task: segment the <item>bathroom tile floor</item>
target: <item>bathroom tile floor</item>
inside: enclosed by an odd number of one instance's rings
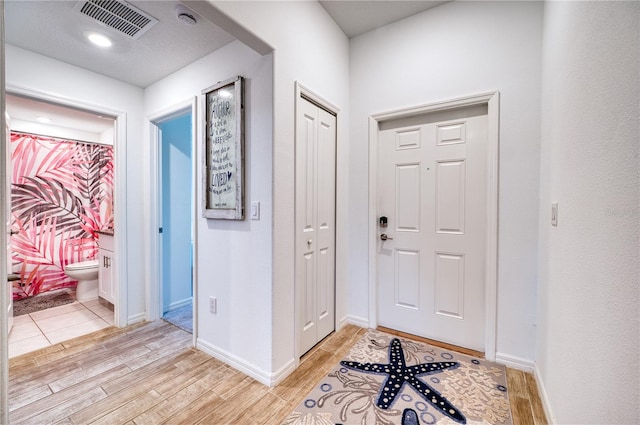
[[[96,299],[83,302],[76,301],[72,303],[15,317],[13,327],[9,335],[9,358],[33,351],[102,329],[112,326],[114,322],[114,313],[107,302]]]

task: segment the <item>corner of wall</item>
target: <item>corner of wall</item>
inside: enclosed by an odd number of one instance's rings
[[[537,384],[538,390],[543,407],[547,421],[551,425],[555,424],[556,422],[551,410],[550,402],[543,382],[541,374],[536,363],[534,363],[533,368],[533,373]]]
[[[535,363],[531,360],[526,359],[519,357],[503,353],[497,352],[495,357],[495,361],[506,366],[511,368],[520,370],[531,373],[533,372],[535,367]]]
[[[278,371],[272,372],[264,371],[256,365],[206,341],[199,338],[197,340],[196,347],[211,356],[227,364],[245,374],[253,378],[259,382],[270,387],[274,387],[281,382],[295,370],[298,364],[293,358],[286,362]]]

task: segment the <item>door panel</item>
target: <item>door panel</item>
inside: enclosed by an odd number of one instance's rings
[[[435,277],[435,310],[436,314],[448,316],[463,319],[464,315],[463,311],[464,291],[464,255],[442,253],[436,252]]]
[[[428,115],[386,124],[379,132],[378,215],[388,217],[388,227],[378,229],[389,236],[387,240],[378,240],[378,323],[383,326],[478,350],[484,350],[484,292],[487,122],[486,109],[475,107],[446,114]]]
[[[300,99],[297,121],[296,148],[296,289],[299,293],[297,300],[299,307],[300,332],[298,340],[300,354],[307,351],[335,329],[335,320],[335,169],[336,117],[304,99]]]
[[[465,160],[457,160],[455,161],[440,161],[436,162],[436,197],[435,201],[436,217],[436,228],[438,233],[447,233],[464,234],[465,202]]]
[[[395,251],[395,302],[397,306],[418,310],[420,309],[419,303],[420,299],[420,251],[415,251],[399,249]]]
[[[397,228],[399,231],[420,232],[420,164],[415,164],[406,164],[396,165],[396,205],[395,205],[397,221]]]

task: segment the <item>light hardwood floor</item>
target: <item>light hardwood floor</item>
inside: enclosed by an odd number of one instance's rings
[[[9,402],[11,424],[193,424],[279,424],[288,415],[343,356],[363,333],[364,329],[349,325],[331,335],[304,356],[298,369],[277,387],[269,388],[191,346],[191,335],[166,322],[158,321],[119,329],[110,328],[11,359],[10,364]],[[518,371],[508,370],[510,400],[515,424],[545,424],[544,418],[533,376]]]

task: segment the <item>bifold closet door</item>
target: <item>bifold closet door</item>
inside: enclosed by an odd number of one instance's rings
[[[328,112],[303,98],[299,98],[296,128],[296,285],[298,309],[299,330],[298,341],[300,354],[304,353],[334,330],[335,323],[335,187],[336,117]]]

